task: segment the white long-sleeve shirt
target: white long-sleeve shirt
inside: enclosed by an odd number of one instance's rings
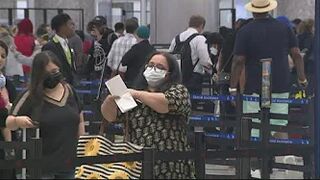
[[[206,42],[206,38],[203,36],[197,36],[190,41],[191,53],[191,57],[194,65],[195,64],[199,58],[199,60],[198,64],[194,67],[194,72],[202,74],[204,74],[212,65],[208,51]],[[198,33],[198,31],[194,28],[188,28],[186,31],[182,32],[179,36],[181,42],[184,41],[193,34]],[[169,48],[169,52],[173,51],[176,44],[175,39],[176,38],[174,38],[171,43],[171,44]]]

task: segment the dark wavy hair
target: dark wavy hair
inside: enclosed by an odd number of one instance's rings
[[[44,92],[44,88],[43,83],[45,79],[47,74],[46,70],[46,66],[51,62],[56,65],[56,66],[61,67],[60,63],[57,56],[52,52],[50,51],[43,51],[36,55],[33,61],[32,67],[31,78],[31,82],[29,87],[30,95],[34,100],[36,100],[40,102],[43,100]]]
[[[160,87],[156,87],[156,91],[161,92],[163,92],[170,88],[173,84],[180,84],[181,82],[181,74],[179,66],[176,57],[168,53],[164,52],[155,52],[150,55],[145,64],[145,65],[148,64],[151,59],[156,55],[162,55],[166,60],[169,68],[167,76],[168,76],[167,80],[163,83],[158,86]],[[143,90],[147,90],[148,86],[147,82],[144,76],[143,75],[144,69],[145,71],[145,66],[143,66],[140,70],[139,76],[134,83],[133,87],[134,89]]]

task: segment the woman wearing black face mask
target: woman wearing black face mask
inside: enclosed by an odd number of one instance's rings
[[[48,178],[52,179],[59,178],[67,179],[75,177],[73,168],[66,168],[65,166],[68,159],[76,157],[76,149],[78,137],[84,134],[84,129],[83,116],[79,102],[75,92],[70,85],[65,82],[59,68],[59,62],[54,54],[49,51],[44,51],[35,56],[33,63],[32,69],[31,84],[29,89],[20,96],[12,107],[11,114],[7,119],[6,123],[8,128],[12,129],[23,128],[33,128],[39,125],[40,131],[40,135],[42,139],[42,144],[43,158],[49,160],[42,168],[42,174],[43,178]],[[34,129],[28,129],[27,136],[34,136]]]

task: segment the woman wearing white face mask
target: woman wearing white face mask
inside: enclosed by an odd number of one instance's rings
[[[181,77],[178,65],[176,59],[168,53],[155,52],[147,62],[142,75],[144,82],[140,82],[136,83],[136,88],[141,90],[130,90],[131,94],[138,102],[138,106],[125,115],[120,112],[117,107],[112,96],[108,96],[102,105],[101,110],[103,115],[108,122],[123,122],[126,130],[126,140],[135,144],[154,148],[158,151],[163,151],[167,152],[174,151],[188,151],[190,148],[187,142],[187,121],[191,108],[188,91],[180,82]],[[154,166],[155,179],[175,179],[180,178],[187,179],[194,178],[194,167],[192,161],[157,161]]]
[[[223,38],[219,33],[215,32],[212,33],[208,32],[209,33],[205,33],[206,41],[206,42],[208,46],[208,50],[210,57],[211,60],[213,65],[216,65],[218,60],[218,57],[220,53],[221,47],[223,43]]]

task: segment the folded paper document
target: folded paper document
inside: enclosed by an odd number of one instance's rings
[[[109,80],[105,83],[111,94],[111,95],[115,96],[119,96],[120,98],[115,100],[116,103],[122,113],[124,113],[132,109],[138,105],[136,103],[125,84],[121,78],[120,75],[118,75],[113,78]]]

